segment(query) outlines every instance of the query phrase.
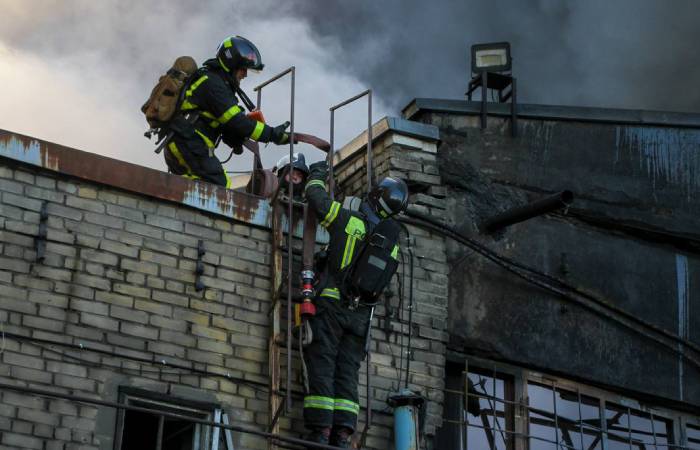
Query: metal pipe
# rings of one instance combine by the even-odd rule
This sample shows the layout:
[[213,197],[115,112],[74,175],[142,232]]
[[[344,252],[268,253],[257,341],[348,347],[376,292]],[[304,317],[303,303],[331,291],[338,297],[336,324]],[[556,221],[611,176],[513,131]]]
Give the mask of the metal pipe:
[[366,92],[368,92],[368,126],[367,130],[368,135],[367,150],[367,175],[368,185],[367,192],[369,193],[372,188],[372,176],[373,172],[372,143],[373,138],[372,133],[372,93],[371,89]]
[[333,111],[347,105],[347,104],[351,103],[360,98],[371,93],[370,89],[367,90],[362,92],[346,100],[341,102],[336,105],[331,107],[330,110]]
[[294,66],[293,66],[276,75],[264,82],[254,88],[254,91],[258,91],[262,89],[264,87],[279,79],[288,73],[293,72],[294,70]]
[[479,228],[486,233],[490,233],[519,222],[563,208],[569,207],[574,199],[574,195],[571,191],[566,190],[561,192],[548,196],[525,205],[512,208],[487,219],[483,221]]
[[329,192],[331,199],[334,199],[334,190],[335,186],[334,173],[333,162],[334,164],[334,115],[335,111],[332,107],[330,110],[330,148],[328,154],[329,176]]
[[241,426],[219,423],[213,421],[205,420],[161,410],[96,399],[93,398],[61,393],[52,391],[24,386],[18,386],[4,383],[0,383],[0,390],[8,390],[32,394],[44,397],[58,398],[83,403],[114,408],[118,410],[124,410],[148,413],[170,418],[187,421],[191,423],[220,428],[255,435],[262,437],[312,448],[332,450],[340,450],[339,447],[315,443],[300,439],[282,436]]
[[285,72],[279,75],[275,79],[279,78],[285,74],[291,72],[291,102],[290,109],[289,162],[290,165],[288,189],[289,195],[288,220],[288,264],[287,279],[288,283],[287,296],[287,360],[286,401],[286,412],[290,414],[292,406],[291,386],[292,340],[292,308],[293,242],[293,191],[294,185],[292,181],[291,170],[293,161],[294,139],[294,114],[295,92],[295,67],[293,66]]
[[164,423],[164,416],[159,416],[158,426],[156,444],[156,450],[161,450],[162,448],[163,439]]

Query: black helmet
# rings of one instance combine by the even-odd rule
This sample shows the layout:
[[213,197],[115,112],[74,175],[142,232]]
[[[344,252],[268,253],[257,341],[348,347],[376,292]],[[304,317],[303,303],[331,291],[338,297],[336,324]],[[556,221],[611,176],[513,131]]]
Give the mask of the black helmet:
[[[305,162],[305,157],[303,153],[294,153],[292,161],[292,167],[303,172],[305,176],[309,176],[309,169]],[[278,161],[273,170],[280,178],[286,172],[283,170],[289,166],[289,155],[286,155]]]
[[408,200],[408,189],[406,183],[400,179],[392,177],[386,177],[378,184],[372,188],[367,197],[368,202],[374,210],[382,218],[386,218],[401,213],[406,209]]
[[230,72],[242,68],[257,70],[262,70],[264,66],[262,62],[260,53],[254,44],[248,40],[239,36],[226,38],[220,45],[217,51],[217,59],[225,71]]

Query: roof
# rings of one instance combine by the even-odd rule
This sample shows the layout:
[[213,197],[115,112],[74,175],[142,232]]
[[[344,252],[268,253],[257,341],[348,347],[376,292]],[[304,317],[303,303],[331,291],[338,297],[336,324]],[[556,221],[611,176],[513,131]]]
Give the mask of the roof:
[[[700,128],[700,114],[694,113],[672,112],[607,108],[522,104],[517,104],[517,110],[518,117],[548,120],[549,119],[591,122],[604,122],[620,124],[650,125]],[[421,111],[425,111],[471,115],[479,115],[481,110],[481,102],[430,98],[415,98],[402,111],[404,118],[411,119]],[[510,116],[510,104],[496,103],[488,103],[488,115]]]

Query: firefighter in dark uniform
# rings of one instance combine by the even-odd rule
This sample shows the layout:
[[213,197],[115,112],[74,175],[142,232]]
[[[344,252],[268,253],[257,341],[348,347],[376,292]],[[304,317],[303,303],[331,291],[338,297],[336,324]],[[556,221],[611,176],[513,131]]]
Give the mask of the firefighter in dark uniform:
[[[344,448],[350,448],[350,438],[356,427],[359,410],[358,383],[359,368],[365,355],[365,343],[370,324],[370,302],[377,299],[357,298],[348,284],[348,273],[353,270],[370,271],[372,267],[357,267],[357,260],[361,260],[367,240],[378,235],[373,231],[382,228],[383,235],[392,236],[386,256],[394,262],[398,259],[398,246],[399,224],[390,217],[405,210],[409,193],[405,184],[401,179],[385,178],[364,198],[358,212],[342,208],[340,203],[332,200],[324,188],[328,170],[327,162],[320,162],[311,165],[305,193],[310,205],[315,211],[320,222],[329,232],[328,258],[317,288],[316,314],[308,319],[312,332],[312,342],[304,348],[304,358],[308,371],[309,391],[304,400],[304,424],[310,431],[307,440],[318,443],[328,443]],[[388,275],[389,280],[398,266],[397,262]]]
[[200,179],[229,188],[231,181],[219,160],[214,155],[214,150],[221,139],[237,153],[242,152],[242,144],[246,138],[265,143],[270,142],[280,145],[287,143],[289,138],[286,130],[288,123],[273,128],[246,115],[239,105],[236,96],[236,89],[249,70],[261,71],[264,67],[258,50],[251,42],[239,36],[226,38],[220,45],[215,59],[208,60],[191,78],[185,89],[185,93],[180,109],[183,113],[198,112],[199,116],[195,123],[178,127],[164,152],[166,162],[171,172],[193,179]]

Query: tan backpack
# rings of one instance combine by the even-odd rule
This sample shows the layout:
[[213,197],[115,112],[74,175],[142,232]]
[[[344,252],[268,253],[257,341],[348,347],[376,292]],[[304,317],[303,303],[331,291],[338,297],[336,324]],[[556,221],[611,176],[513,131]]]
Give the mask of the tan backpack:
[[152,128],[159,128],[172,119],[177,109],[182,90],[188,79],[197,69],[197,64],[193,58],[188,56],[181,56],[176,59],[172,67],[168,70],[166,74],[161,76],[141,110],[145,115],[149,125]]

